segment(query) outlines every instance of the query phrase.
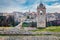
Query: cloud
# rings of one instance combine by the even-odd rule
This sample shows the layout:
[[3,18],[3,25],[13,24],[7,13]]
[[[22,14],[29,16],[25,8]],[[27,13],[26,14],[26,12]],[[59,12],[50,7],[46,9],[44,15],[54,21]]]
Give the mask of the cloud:
[[0,12],[8,12],[17,11],[21,10],[20,11],[24,8],[25,10],[25,7],[21,6],[23,4],[27,1],[25,0],[0,0]]
[[[55,1],[59,1],[57,0],[45,0],[45,3],[46,2]],[[43,1],[44,1],[44,0],[43,0]]]
[[60,14],[60,4],[58,3],[56,3],[52,5],[51,6],[47,5],[46,4],[47,12],[53,13],[56,12],[59,12]]
[[[40,0],[0,0],[0,12],[10,12],[17,11],[24,12],[30,10],[32,11],[30,12],[35,11],[36,13],[37,9],[36,9],[39,4],[40,4]],[[60,12],[59,9],[60,11],[60,3],[56,2],[53,4],[52,2],[52,5],[48,5],[49,1],[50,2],[58,1],[60,0],[42,0],[42,1],[46,7],[47,8],[47,12]],[[48,3],[46,3],[47,1]]]
[[20,4],[22,4],[26,3],[26,0],[16,0],[14,1]]
[[53,6],[55,6],[60,5],[60,3],[54,3]]

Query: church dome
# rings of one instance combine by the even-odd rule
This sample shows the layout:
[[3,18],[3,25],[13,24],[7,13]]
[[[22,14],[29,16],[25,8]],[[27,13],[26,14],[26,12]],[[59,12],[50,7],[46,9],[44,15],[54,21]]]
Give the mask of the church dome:
[[45,7],[42,2],[41,4],[40,2],[39,6],[40,8],[44,8],[45,10]]
[[42,7],[44,6],[41,2],[39,6]]

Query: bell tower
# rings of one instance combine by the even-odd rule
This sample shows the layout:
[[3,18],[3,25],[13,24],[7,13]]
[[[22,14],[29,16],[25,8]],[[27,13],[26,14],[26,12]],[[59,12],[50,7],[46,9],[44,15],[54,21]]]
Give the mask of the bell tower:
[[38,13],[37,20],[37,26],[38,28],[42,28],[46,27],[46,9],[44,5],[42,4],[44,3],[40,3],[38,7],[37,8],[37,15]]

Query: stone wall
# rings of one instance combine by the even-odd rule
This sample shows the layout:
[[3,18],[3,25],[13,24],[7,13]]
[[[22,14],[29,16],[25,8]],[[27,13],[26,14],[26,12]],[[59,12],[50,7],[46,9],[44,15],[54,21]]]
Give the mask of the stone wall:
[[60,37],[52,36],[2,36],[4,37],[0,36],[0,40],[60,40]]

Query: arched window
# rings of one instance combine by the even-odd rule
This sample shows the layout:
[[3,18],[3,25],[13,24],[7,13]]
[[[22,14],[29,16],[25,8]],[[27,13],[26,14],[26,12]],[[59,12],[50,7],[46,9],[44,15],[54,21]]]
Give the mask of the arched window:
[[40,15],[44,14],[42,13],[44,12],[40,11]]

